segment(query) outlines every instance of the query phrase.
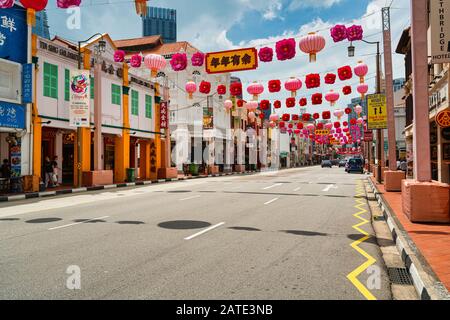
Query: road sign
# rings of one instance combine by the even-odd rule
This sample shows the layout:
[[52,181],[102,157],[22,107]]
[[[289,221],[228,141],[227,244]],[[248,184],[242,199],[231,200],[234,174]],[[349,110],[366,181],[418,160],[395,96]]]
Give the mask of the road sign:
[[376,94],[367,96],[368,108],[368,130],[383,129],[387,129],[387,124],[388,116],[387,112],[386,95],[382,94]]
[[249,70],[255,70],[258,66],[258,59],[257,50],[254,48],[248,48],[246,49],[234,50],[211,53],[206,54],[206,69],[207,73],[212,74],[233,72]]

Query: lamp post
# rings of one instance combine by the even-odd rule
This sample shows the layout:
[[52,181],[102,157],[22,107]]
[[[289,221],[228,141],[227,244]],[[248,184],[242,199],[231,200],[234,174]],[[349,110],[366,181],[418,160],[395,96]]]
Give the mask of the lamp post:
[[[381,93],[381,62],[380,45],[380,41],[374,42],[367,41],[362,38],[362,42],[373,45],[377,44],[376,65],[376,93],[379,94]],[[382,151],[382,143],[381,139],[382,133],[381,129],[377,129],[377,159],[378,164],[377,169],[377,179],[378,183],[382,183],[381,170],[381,165],[382,159],[381,155]],[[355,48],[351,43],[348,49],[348,57],[354,57],[355,52]],[[371,149],[370,147],[369,153]]]
[[[81,139],[82,135],[82,127],[78,126],[77,129],[77,186],[78,188],[82,187],[82,158],[83,160]],[[103,34],[97,33],[92,36],[86,40],[82,41],[78,41],[78,70],[82,69],[81,62],[82,64],[81,51],[81,45],[89,41],[95,37],[100,36],[99,44],[96,47],[96,53],[100,54],[105,52],[106,46],[106,41],[103,40]]]

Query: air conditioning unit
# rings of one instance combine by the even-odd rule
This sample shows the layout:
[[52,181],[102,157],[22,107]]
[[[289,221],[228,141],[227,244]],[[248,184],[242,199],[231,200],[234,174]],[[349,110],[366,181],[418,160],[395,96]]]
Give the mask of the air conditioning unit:
[[22,102],[21,74],[22,68],[21,64],[20,64],[3,59],[0,59],[0,100],[12,103],[21,104]]

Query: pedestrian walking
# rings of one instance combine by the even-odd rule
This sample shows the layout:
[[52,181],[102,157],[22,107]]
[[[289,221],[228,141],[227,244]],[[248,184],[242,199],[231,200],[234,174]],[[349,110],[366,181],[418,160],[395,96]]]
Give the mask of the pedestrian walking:
[[44,164],[45,182],[45,188],[52,187],[54,187],[53,179],[53,175],[54,169],[53,171],[53,166],[52,162],[48,156],[46,156],[45,159]]
[[59,174],[59,170],[60,170],[58,166],[58,156],[54,156],[53,159],[52,163],[53,171],[52,179],[54,186],[59,186],[58,181]]
[[11,177],[11,167],[8,159],[4,159],[0,170],[1,176],[2,178],[6,179],[10,179]]

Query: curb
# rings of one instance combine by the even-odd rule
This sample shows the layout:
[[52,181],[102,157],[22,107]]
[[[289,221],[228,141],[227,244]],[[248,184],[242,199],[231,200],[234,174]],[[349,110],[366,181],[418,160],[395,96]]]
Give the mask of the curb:
[[413,241],[409,236],[406,231],[400,228],[395,215],[389,205],[385,200],[383,196],[378,190],[369,177],[368,180],[369,184],[373,192],[380,208],[386,220],[388,226],[396,245],[396,247],[412,278],[415,289],[421,300],[450,300],[450,295],[446,288],[440,281],[433,271],[431,267],[428,263],[422,256],[419,249],[415,245]]
[[152,184],[160,184],[164,183],[182,181],[196,179],[202,179],[212,177],[219,177],[237,175],[250,175],[261,172],[259,171],[248,171],[244,172],[225,173],[203,176],[187,176],[180,178],[166,179],[162,179],[150,181],[142,181],[130,183],[121,183],[109,185],[77,188],[68,189],[51,191],[37,192],[7,196],[0,196],[0,202],[7,202],[25,200],[27,199],[44,198],[52,197],[61,195],[81,193],[95,191],[114,189],[129,187],[149,185]]

